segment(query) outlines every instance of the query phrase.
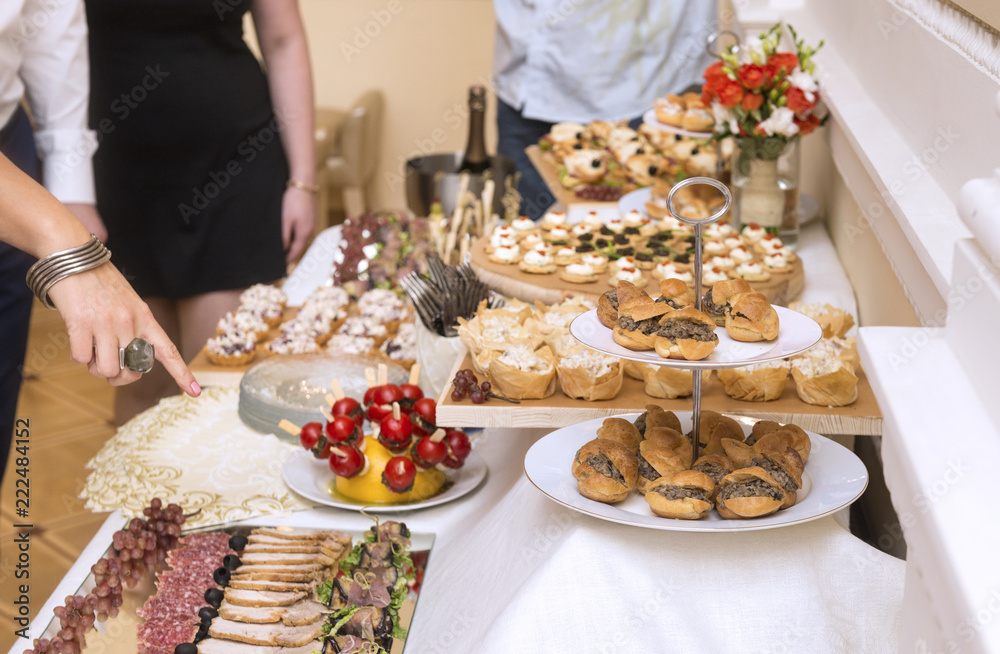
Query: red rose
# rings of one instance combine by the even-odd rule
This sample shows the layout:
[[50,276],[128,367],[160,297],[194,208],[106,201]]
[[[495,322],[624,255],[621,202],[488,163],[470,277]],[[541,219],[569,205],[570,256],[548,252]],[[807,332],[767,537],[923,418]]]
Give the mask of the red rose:
[[726,78],[727,76],[723,70],[724,65],[722,61],[717,61],[706,69],[703,75],[705,80],[711,82],[719,77]]
[[785,68],[784,73],[786,75],[794,71],[799,65],[799,61],[797,55],[793,53],[776,53],[768,60],[768,65],[777,73],[781,68]]
[[732,80],[726,79],[725,83],[718,88],[716,92],[720,103],[727,108],[732,108],[737,106],[740,102],[743,96],[743,90],[741,86],[738,82]]
[[741,106],[746,111],[753,111],[759,108],[763,103],[764,98],[761,94],[755,93],[748,93],[743,96]]
[[792,110],[795,114],[805,114],[814,107],[814,103],[809,101],[806,97],[805,93],[800,89],[796,87],[791,87],[787,92],[787,107]]
[[754,90],[758,89],[766,83],[767,72],[762,66],[755,64],[746,64],[737,69],[737,76],[742,83],[747,89]]
[[799,128],[799,134],[806,135],[814,131],[820,124],[820,120],[816,115],[811,115],[804,119],[795,118],[794,122]]

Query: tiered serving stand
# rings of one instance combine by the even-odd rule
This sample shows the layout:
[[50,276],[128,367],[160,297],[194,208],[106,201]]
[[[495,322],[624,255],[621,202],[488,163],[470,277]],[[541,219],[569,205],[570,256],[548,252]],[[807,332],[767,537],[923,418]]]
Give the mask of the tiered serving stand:
[[[776,528],[817,519],[842,509],[860,497],[867,485],[867,472],[862,462],[848,449],[817,434],[808,432],[813,444],[798,504],[770,516],[749,520],[724,520],[714,514],[701,520],[677,520],[658,517],[651,513],[642,497],[633,493],[623,502],[612,505],[592,501],[580,495],[570,471],[571,453],[593,438],[604,419],[598,418],[551,432],[536,443],[525,456],[525,472],[530,481],[552,500],[576,511],[608,521],[654,529],[678,531],[743,531]],[[776,306],[781,330],[775,342],[743,343],[731,339],[724,330],[718,330],[719,344],[707,359],[699,361],[665,359],[652,352],[638,352],[624,348],[614,341],[611,331],[600,323],[594,309],[582,314],[571,323],[570,332],[577,341],[590,348],[610,355],[654,365],[692,370],[693,381],[692,410],[690,417],[692,464],[699,458],[702,387],[702,372],[750,365],[793,356],[811,348],[822,338],[822,330],[817,323],[803,314]],[[683,181],[674,186],[667,198],[668,209],[675,218],[693,227],[695,235],[695,280],[696,308],[702,310],[702,228],[725,215],[732,203],[731,193],[723,183],[711,178],[695,177]],[[696,184],[708,184],[719,190],[725,198],[724,207],[705,219],[689,219],[679,215],[674,206],[674,197],[680,189]],[[756,419],[736,418],[748,433]],[[687,427],[688,416],[679,415],[683,427]]]

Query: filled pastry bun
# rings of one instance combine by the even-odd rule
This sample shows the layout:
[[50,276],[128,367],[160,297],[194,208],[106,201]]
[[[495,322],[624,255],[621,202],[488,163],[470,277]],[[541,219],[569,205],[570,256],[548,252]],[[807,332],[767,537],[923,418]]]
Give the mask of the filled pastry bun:
[[703,297],[703,309],[714,321],[717,326],[726,326],[726,314],[729,309],[730,298],[740,293],[752,292],[752,288],[747,282],[741,279],[732,279],[715,283]]
[[665,358],[693,360],[701,360],[709,356],[718,343],[718,337],[714,332],[716,325],[708,315],[692,307],[690,307],[665,314],[660,321],[659,331],[655,332],[654,347],[657,354]]
[[625,447],[615,442],[598,438],[585,444],[576,454],[573,465],[573,475],[578,481],[578,490],[583,496],[599,502],[612,503],[624,500],[636,485],[638,464],[636,455]]
[[796,503],[797,491],[802,488],[802,474],[804,470],[804,463],[795,449],[787,448],[783,451],[766,451],[761,453],[753,458],[750,465],[762,468],[780,485],[785,492],[785,498],[780,508],[788,508]]
[[708,475],[716,485],[716,487],[711,499],[714,501],[722,479],[737,468],[734,463],[728,456],[722,453],[716,453],[699,457],[694,463],[691,469]]
[[660,288],[661,296],[655,300],[657,302],[667,304],[672,311],[694,306],[695,302],[694,292],[685,282],[677,278],[668,278],[660,281]]
[[790,447],[798,453],[803,463],[807,462],[811,451],[811,442],[807,433],[795,424],[787,424],[765,434],[760,437],[752,446],[755,455],[769,451],[783,451]]
[[648,440],[644,440],[640,444],[638,456],[638,466],[637,489],[640,493],[645,494],[650,484],[664,476],[668,476],[686,469],[688,465],[671,449],[664,446],[659,446]]
[[729,298],[730,307],[725,317],[725,324],[726,330],[730,337],[737,341],[746,342],[752,342],[777,339],[779,328],[779,321],[777,313],[765,296],[755,292],[737,294]]
[[619,301],[618,300],[617,287],[602,294],[598,300],[597,309],[597,316],[600,322],[606,327],[613,329],[617,326]]
[[606,418],[602,425],[597,431],[597,437],[603,439],[615,442],[625,447],[634,453],[638,451],[642,436],[636,426],[624,418]]
[[613,338],[619,345],[637,351],[653,349],[657,338],[657,333],[660,328],[659,318],[670,310],[665,304],[654,302],[650,296],[630,282],[618,282],[617,293],[619,302],[618,313],[618,322],[613,331]]
[[712,508],[711,496],[715,489],[715,484],[707,474],[693,470],[685,470],[669,476],[664,476],[650,484],[645,494],[645,498],[653,513],[659,516],[668,518],[694,520],[704,517]]
[[674,429],[680,433],[682,430],[679,418],[671,411],[664,410],[661,406],[654,404],[646,404],[645,408],[647,415],[646,423],[648,427],[668,427]]
[[721,517],[728,519],[751,518],[766,516],[778,511],[785,501],[785,491],[762,467],[752,466],[737,470],[725,476],[720,483],[721,487],[716,497],[716,507]]
[[684,467],[688,467],[692,459],[692,451],[690,439],[677,430],[666,426],[654,427],[647,425],[644,442],[648,442],[651,446],[671,449],[680,459],[684,463]]

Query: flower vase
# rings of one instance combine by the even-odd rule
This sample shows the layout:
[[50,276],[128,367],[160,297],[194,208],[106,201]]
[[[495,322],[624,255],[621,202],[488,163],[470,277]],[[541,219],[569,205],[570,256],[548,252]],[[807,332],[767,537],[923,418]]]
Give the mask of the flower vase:
[[732,186],[734,190],[734,223],[740,229],[752,223],[762,226],[768,233],[779,235],[783,242],[792,250],[796,246],[799,224],[798,194],[799,182],[799,147],[797,137],[787,141],[776,138],[744,138],[738,140],[732,168]]

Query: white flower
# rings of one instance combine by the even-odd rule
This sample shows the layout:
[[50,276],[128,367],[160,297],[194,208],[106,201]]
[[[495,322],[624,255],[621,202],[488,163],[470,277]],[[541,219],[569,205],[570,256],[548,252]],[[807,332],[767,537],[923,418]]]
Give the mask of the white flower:
[[766,60],[763,41],[758,37],[751,37],[739,46],[738,58],[741,65],[750,63],[763,64]]
[[786,77],[791,86],[802,90],[807,100],[810,102],[815,102],[815,93],[818,89],[817,81],[815,77],[804,71],[797,69]]
[[713,102],[711,105],[713,115],[717,128],[727,123],[731,134],[739,134],[739,126],[737,116],[734,110],[723,107],[719,102]]
[[787,137],[791,137],[798,133],[799,129],[794,123],[794,112],[790,109],[786,107],[780,107],[775,109],[769,118],[757,124],[757,131],[763,131],[767,136],[772,136],[776,134]]

